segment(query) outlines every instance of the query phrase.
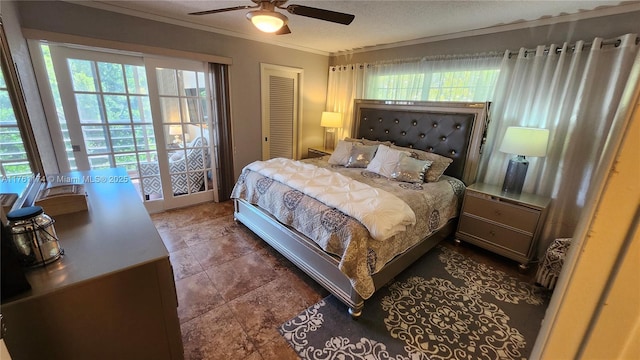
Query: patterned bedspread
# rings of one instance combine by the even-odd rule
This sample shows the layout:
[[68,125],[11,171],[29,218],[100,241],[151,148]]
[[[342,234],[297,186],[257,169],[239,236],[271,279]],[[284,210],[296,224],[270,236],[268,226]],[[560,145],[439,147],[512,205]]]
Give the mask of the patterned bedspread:
[[360,168],[348,168],[328,164],[327,157],[302,160],[318,166],[327,168],[369,185],[386,191],[405,201],[414,212],[417,220],[416,225],[409,226],[406,231],[380,242],[372,238],[365,227],[356,220],[292,188],[252,171],[245,169],[239,178],[232,192],[231,197],[245,200],[266,210],[282,223],[294,228],[314,241],[324,250],[340,258],[339,268],[350,280],[353,287],[363,299],[367,299],[374,293],[375,289],[371,275],[377,272],[392,259],[445,225],[450,219],[457,217],[465,187],[462,181],[443,175],[439,182],[416,184],[394,181]]

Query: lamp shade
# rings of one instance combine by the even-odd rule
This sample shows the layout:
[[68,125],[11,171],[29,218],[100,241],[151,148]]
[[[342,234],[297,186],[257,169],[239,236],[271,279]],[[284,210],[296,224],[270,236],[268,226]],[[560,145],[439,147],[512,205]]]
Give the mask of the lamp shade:
[[502,152],[517,155],[535,157],[544,157],[546,154],[549,135],[549,130],[547,129],[520,127],[508,127],[499,150]]
[[287,17],[279,13],[272,11],[257,10],[247,13],[247,17],[253,24],[257,28],[263,32],[272,33],[277,31],[285,25],[287,21]]
[[178,125],[170,125],[169,128],[169,134],[172,135],[181,135],[182,133],[182,126]]
[[319,124],[323,127],[333,128],[337,128],[342,127],[342,114],[337,112],[322,112],[321,120],[321,124]]

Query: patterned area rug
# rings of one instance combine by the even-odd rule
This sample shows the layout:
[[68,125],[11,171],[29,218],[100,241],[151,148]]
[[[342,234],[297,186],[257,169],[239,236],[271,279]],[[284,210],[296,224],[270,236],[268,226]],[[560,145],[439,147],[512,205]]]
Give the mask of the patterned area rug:
[[524,359],[528,357],[535,341],[548,303],[548,292],[544,289],[522,281],[515,277],[473,260],[448,247],[438,246],[424,256],[366,302],[362,317],[354,322],[348,314],[346,306],[332,296],[327,297],[281,326],[280,332],[302,359],[412,359]]

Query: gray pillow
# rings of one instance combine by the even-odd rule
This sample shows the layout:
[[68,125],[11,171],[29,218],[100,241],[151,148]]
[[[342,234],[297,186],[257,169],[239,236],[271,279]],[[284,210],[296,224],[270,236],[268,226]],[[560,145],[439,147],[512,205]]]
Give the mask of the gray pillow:
[[366,168],[369,164],[373,158],[375,154],[378,147],[377,145],[373,146],[363,145],[357,145],[352,147],[349,159],[345,167],[350,168]]
[[429,168],[426,173],[426,182],[437,182],[443,174],[448,167],[453,161],[452,159],[447,157],[436,154],[431,152],[423,151],[418,149],[408,148],[393,146],[392,148],[411,152],[413,157],[421,160],[432,161],[432,164]]
[[392,179],[397,181],[415,183],[423,183],[425,179],[425,174],[433,162],[429,160],[420,160],[404,155],[397,164],[391,175]]

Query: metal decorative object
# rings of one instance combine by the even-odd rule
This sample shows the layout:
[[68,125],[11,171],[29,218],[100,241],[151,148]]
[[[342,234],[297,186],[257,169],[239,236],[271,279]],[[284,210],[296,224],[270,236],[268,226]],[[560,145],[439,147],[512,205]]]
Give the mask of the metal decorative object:
[[64,251],[60,248],[57,235],[53,226],[54,220],[43,212],[42,206],[32,206],[11,211],[6,215],[9,222],[9,232],[11,236],[14,249],[21,265],[27,267],[32,267],[43,266],[57,260],[63,255]]

